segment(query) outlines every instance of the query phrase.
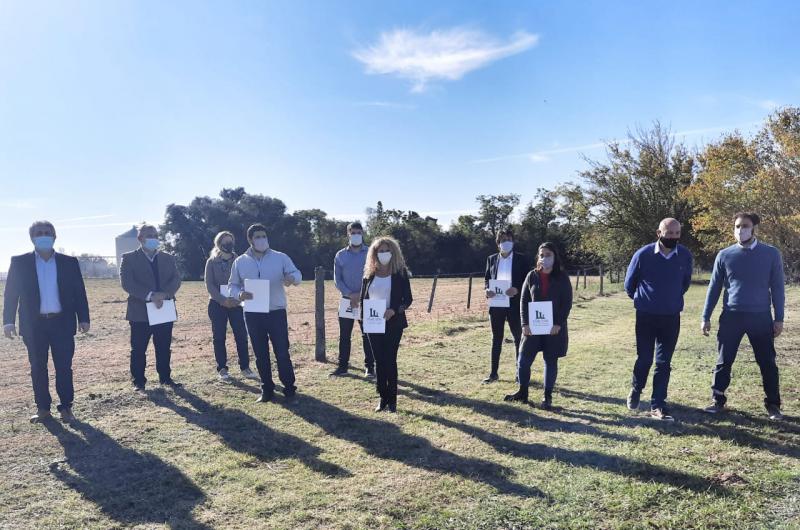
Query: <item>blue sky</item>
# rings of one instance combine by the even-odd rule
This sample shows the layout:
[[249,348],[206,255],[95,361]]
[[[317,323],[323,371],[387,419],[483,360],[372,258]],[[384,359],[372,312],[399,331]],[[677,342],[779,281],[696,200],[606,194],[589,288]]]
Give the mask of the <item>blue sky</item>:
[[167,203],[186,203],[199,194],[216,196],[222,187],[244,186],[248,191],[282,198],[290,210],[318,207],[340,218],[360,217],[380,199],[388,207],[428,212],[447,224],[458,215],[475,209],[475,195],[516,192],[527,202],[537,189],[574,179],[585,165],[580,156],[603,157],[600,141],[623,137],[628,129],[660,119],[690,145],[700,145],[735,127],[750,133],[776,105],[800,104],[800,5],[795,2],[560,2],[512,1],[472,2],[286,1],[209,2],[113,1],[38,2],[0,0],[0,270],[6,270],[10,255],[31,249],[25,228],[36,218],[56,220],[60,246],[68,251],[113,255],[113,237],[138,221],[161,222]]

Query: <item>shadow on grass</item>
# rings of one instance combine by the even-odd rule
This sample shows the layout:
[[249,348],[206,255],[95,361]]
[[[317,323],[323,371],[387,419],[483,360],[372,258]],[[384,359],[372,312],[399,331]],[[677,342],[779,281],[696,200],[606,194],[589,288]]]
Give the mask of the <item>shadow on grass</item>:
[[356,416],[328,403],[307,395],[297,395],[295,403],[286,406],[286,409],[308,422],[319,427],[328,434],[362,447],[367,453],[381,459],[391,460],[413,467],[439,473],[459,475],[470,480],[482,482],[495,488],[498,492],[524,497],[547,497],[544,493],[536,488],[512,482],[506,477],[514,472],[510,468],[485,460],[461,456],[454,453],[437,448],[426,438],[405,433],[393,422]]
[[553,432],[569,432],[589,435],[611,440],[623,442],[636,441],[635,437],[605,431],[591,425],[536,415],[532,407],[523,408],[519,406],[473,399],[447,392],[400,380],[399,385],[413,391],[402,390],[401,393],[413,399],[436,405],[451,405],[469,409],[477,413],[493,418],[511,422],[524,427],[533,427],[539,430]]
[[66,466],[61,462],[50,463],[50,473],[66,485],[97,506],[107,516],[124,525],[157,525],[166,524],[171,528],[210,528],[193,519],[192,510],[207,499],[205,493],[177,468],[152,454],[139,452],[125,447],[103,432],[85,423],[74,421],[73,426],[77,433],[67,429],[55,420],[43,424],[58,439],[65,452]]
[[700,477],[664,467],[590,450],[572,450],[536,443],[525,443],[493,433],[484,429],[434,415],[411,413],[421,418],[462,432],[492,446],[496,451],[509,454],[515,457],[539,461],[556,461],[572,466],[578,466],[612,473],[646,482],[652,481],[677,487],[686,488],[696,492],[710,491],[719,494],[726,493],[725,489]]
[[231,450],[252,456],[263,462],[268,462],[285,459],[298,459],[310,469],[326,476],[343,478],[352,476],[350,472],[339,466],[319,459],[321,449],[295,436],[274,430],[259,420],[240,410],[214,405],[182,387],[173,389],[175,394],[188,403],[188,407],[174,401],[169,394],[163,391],[154,391],[149,395],[154,404],[170,409],[190,423],[202,428],[215,435]]
[[[585,415],[578,412],[565,412],[565,414],[583,418],[593,422],[608,425],[646,425],[668,436],[702,436],[729,441],[758,450],[765,450],[777,455],[800,458],[800,429],[795,418],[788,418],[781,422],[777,422],[742,411],[731,409],[716,415],[710,415],[696,408],[675,404],[670,404],[670,409],[677,421],[667,423],[651,420],[639,420],[628,413],[625,399],[562,389],[562,395],[581,400],[618,406],[621,414],[610,414],[596,409]],[[775,433],[765,432],[773,429]]]

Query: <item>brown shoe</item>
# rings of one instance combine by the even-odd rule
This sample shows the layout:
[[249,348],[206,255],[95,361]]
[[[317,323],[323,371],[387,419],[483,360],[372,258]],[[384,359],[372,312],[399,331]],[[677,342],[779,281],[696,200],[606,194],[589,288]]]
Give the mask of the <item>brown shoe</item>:
[[38,409],[36,414],[30,417],[30,423],[40,423],[48,420],[52,418],[52,414],[51,414],[50,410],[44,409]]
[[61,421],[65,423],[71,423],[77,420],[72,412],[70,407],[65,407],[60,410]]

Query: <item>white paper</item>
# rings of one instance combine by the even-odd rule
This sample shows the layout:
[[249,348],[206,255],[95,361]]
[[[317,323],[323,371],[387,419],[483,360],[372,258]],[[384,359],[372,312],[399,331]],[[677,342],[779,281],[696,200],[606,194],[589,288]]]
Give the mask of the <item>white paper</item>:
[[230,286],[226,284],[227,285],[220,285],[220,294],[226,298],[230,298],[231,294]]
[[553,326],[553,308],[552,301],[545,301],[541,302],[529,302],[529,326],[533,335],[549,335]]
[[505,294],[507,290],[511,288],[511,280],[489,280],[489,290],[494,292],[496,295],[488,299],[489,307],[497,307],[510,308],[510,298]]
[[349,299],[341,299],[339,306],[339,311],[338,313],[340,318],[351,319],[356,320],[360,320],[360,317],[358,307],[354,308],[351,308],[351,303]]
[[177,319],[177,315],[175,301],[171,299],[163,301],[161,308],[156,308],[155,303],[151,302],[147,302],[146,305],[149,325],[153,326],[156,325],[171,322],[175,322]]
[[385,333],[386,320],[384,319],[384,315],[387,305],[387,301],[380,299],[368,299],[363,301],[363,331],[366,333],[381,334]]
[[244,311],[258,313],[268,313],[270,300],[270,281],[262,279],[245,279],[244,284],[244,290],[252,294],[254,299],[244,301]]

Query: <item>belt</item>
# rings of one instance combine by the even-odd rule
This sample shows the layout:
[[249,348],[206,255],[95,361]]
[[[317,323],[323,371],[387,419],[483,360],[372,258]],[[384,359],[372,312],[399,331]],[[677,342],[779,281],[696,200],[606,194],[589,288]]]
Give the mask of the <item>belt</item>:
[[41,319],[46,319],[44,320],[54,319],[60,317],[62,313],[58,312],[60,313],[44,313],[39,315],[40,320]]

